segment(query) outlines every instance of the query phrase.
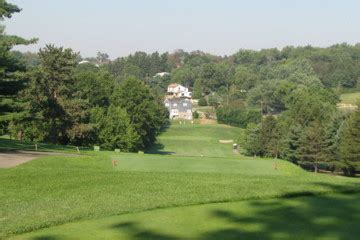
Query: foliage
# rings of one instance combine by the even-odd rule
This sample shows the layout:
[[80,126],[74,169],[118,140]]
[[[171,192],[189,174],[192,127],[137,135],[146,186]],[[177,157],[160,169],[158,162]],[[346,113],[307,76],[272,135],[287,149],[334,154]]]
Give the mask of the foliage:
[[130,119],[125,109],[112,105],[108,109],[106,115],[101,120],[99,124],[99,139],[102,146],[106,149],[113,149],[117,148],[123,151],[135,151],[139,141],[139,136],[135,130],[133,125],[131,124]]
[[166,124],[167,111],[160,99],[156,99],[155,95],[151,92],[150,88],[139,80],[133,77],[130,77],[122,82],[122,83],[114,92],[111,100],[113,104],[122,108],[125,109],[130,118],[130,121],[141,140],[137,147],[141,149],[147,148],[153,144],[162,127]]
[[193,91],[193,96],[191,96],[195,99],[200,99],[202,96],[202,86],[201,81],[200,79],[196,79],[194,84]]
[[[26,69],[24,62],[20,59],[16,53],[11,52],[12,48],[19,45],[26,45],[37,42],[37,39],[26,40],[17,36],[7,35],[5,32],[5,27],[0,24],[0,131],[3,133],[9,133],[9,124],[13,124],[12,121],[17,121],[23,117],[23,109],[22,102],[18,101],[17,96],[18,93],[25,88],[25,80],[21,73],[23,73]],[[4,0],[0,0],[0,21],[2,21],[6,18],[11,18],[13,14],[22,11],[19,7]]]
[[48,44],[45,48],[40,50],[39,55],[41,62],[40,66],[29,73],[30,82],[28,87],[25,91],[24,100],[28,102],[29,117],[31,117],[31,121],[35,123],[39,129],[43,131],[45,136],[45,140],[55,143],[67,143],[69,139],[66,133],[73,125],[74,118],[81,118],[82,113],[81,109],[87,104],[79,99],[72,99],[73,94],[72,87],[74,83],[73,73],[76,65],[76,58],[77,54],[70,49],[57,48]]
[[219,123],[230,124],[228,125],[236,126],[244,128],[250,123],[259,123],[261,120],[261,114],[259,111],[255,110],[249,110],[242,108],[220,107],[216,110],[217,119]]
[[353,113],[352,113],[350,117],[346,120],[342,129],[340,141],[340,147],[339,145],[341,156],[340,154],[340,159],[342,163],[346,166],[344,172],[350,175],[354,174],[355,170],[359,169],[360,163],[360,110],[359,108]]
[[192,114],[194,119],[198,119],[199,117],[199,113],[196,111],[194,111],[193,114]]
[[205,97],[201,97],[198,101],[198,105],[201,106],[207,106],[208,105],[207,101]]

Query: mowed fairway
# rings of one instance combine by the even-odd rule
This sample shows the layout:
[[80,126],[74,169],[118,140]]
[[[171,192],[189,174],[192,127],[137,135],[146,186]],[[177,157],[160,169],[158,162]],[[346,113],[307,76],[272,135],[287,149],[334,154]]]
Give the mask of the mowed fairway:
[[360,99],[360,92],[354,92],[356,93],[351,93],[341,94],[340,99],[341,99],[341,103],[350,104],[356,105]]
[[151,153],[168,154],[173,154],[185,156],[197,156],[226,157],[233,157],[236,155],[231,151],[232,147],[232,143],[219,143],[220,140],[232,140],[236,143],[242,129],[218,124],[207,124],[203,125],[199,124],[191,124],[189,123],[180,125],[179,122],[174,122],[172,126],[165,131],[158,139],[158,144],[147,152]]
[[[288,162],[272,159],[260,159],[245,157],[232,152],[232,143],[222,144],[218,140],[234,139],[243,130],[222,125],[174,125],[164,132],[159,141],[163,147],[151,150],[163,153],[159,155],[100,152],[93,156],[72,157],[68,156],[48,156],[40,158],[11,169],[0,169],[0,238],[14,237],[16,239],[181,239],[185,238],[206,239],[237,239],[314,238],[350,239],[358,233],[356,228],[349,229],[350,224],[357,224],[360,220],[358,212],[360,185],[359,179],[309,173]],[[119,164],[113,168],[111,161],[116,160]],[[339,193],[354,193],[349,195]],[[293,232],[299,233],[294,237]]]

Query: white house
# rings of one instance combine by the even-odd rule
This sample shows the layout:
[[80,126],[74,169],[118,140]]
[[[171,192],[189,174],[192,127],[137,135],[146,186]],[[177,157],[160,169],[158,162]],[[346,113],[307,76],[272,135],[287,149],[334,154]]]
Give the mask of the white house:
[[169,115],[170,119],[184,119],[191,120],[192,118],[192,101],[187,98],[168,98],[163,102],[165,103],[165,107],[169,109]]
[[175,83],[168,85],[167,92],[168,96],[173,97],[178,97],[191,98],[191,92],[189,92],[188,88],[185,87],[179,84]]
[[170,73],[166,72],[158,72],[160,73],[156,73],[154,77],[162,77],[170,75]]

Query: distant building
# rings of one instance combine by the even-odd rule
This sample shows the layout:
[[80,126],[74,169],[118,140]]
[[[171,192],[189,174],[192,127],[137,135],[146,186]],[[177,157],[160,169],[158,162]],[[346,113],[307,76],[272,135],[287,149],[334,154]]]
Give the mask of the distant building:
[[190,99],[186,98],[167,98],[164,102],[169,111],[170,116],[169,114],[170,119],[184,119],[191,120],[192,118],[192,103]]
[[160,73],[156,73],[154,77],[163,77],[171,74],[167,72],[158,72]]
[[185,87],[179,84],[173,83],[174,84],[170,84],[167,89],[167,97],[180,97],[191,98],[191,92],[188,91],[188,88]]
[[189,92],[187,88],[179,84],[173,83],[173,84],[168,85],[166,98],[164,102],[166,107],[168,108],[170,115],[170,119],[186,119],[191,120],[192,118],[192,109],[191,92]]

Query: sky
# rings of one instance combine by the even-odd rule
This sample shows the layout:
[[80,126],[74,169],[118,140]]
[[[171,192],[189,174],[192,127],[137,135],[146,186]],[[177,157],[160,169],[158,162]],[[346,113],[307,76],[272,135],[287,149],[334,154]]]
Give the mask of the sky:
[[153,52],[157,51],[161,53],[178,49],[189,51],[198,50],[219,55],[230,55],[241,49],[281,48],[285,46],[299,46],[310,45],[323,47],[345,42],[352,44],[360,42],[360,0],[199,0],[7,0],[23,9],[20,13],[16,14],[10,19],[4,20],[7,34],[13,34],[28,38],[34,37],[39,38],[38,43],[30,46],[18,47],[17,50],[37,52],[42,47],[50,43],[58,46],[69,47],[80,53],[84,57],[96,56],[97,51],[104,52],[109,54],[111,58],[121,57],[137,51]]

